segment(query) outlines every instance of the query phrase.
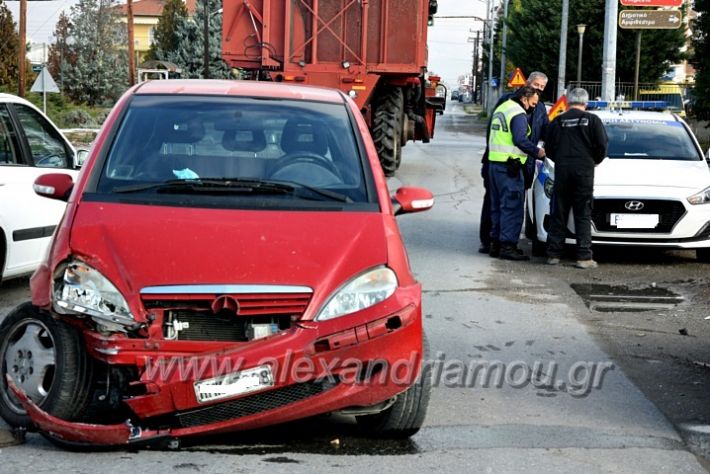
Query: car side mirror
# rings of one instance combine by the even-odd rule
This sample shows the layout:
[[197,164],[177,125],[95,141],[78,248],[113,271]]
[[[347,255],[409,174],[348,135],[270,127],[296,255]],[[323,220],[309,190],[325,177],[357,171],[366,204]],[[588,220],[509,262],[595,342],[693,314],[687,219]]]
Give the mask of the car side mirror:
[[35,193],[41,196],[67,202],[74,184],[71,176],[63,173],[49,173],[40,176],[34,181],[33,188]]
[[395,215],[425,211],[431,209],[434,204],[434,198],[432,193],[428,190],[424,188],[414,187],[402,187],[397,190],[393,199],[393,203],[395,207]]
[[89,153],[89,149],[81,148],[76,150],[75,166],[79,168],[82,167],[84,163],[88,157]]

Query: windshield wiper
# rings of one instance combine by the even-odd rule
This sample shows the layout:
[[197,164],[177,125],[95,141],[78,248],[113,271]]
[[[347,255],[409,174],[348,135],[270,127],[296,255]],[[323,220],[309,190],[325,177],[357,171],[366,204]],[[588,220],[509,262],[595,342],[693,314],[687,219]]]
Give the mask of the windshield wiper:
[[[301,189],[304,189],[314,194],[333,200],[341,202],[349,203],[353,202],[351,198],[347,195],[326,189],[318,188],[298,182],[284,181],[269,181],[269,183],[278,184],[297,187]],[[306,197],[301,194],[299,197]]]
[[113,193],[131,193],[154,189],[158,192],[169,193],[197,192],[198,193],[223,192],[256,193],[290,193],[294,191],[294,187],[286,184],[255,179],[225,178],[198,178],[196,179],[174,179],[156,183],[146,183],[117,187],[113,189]]

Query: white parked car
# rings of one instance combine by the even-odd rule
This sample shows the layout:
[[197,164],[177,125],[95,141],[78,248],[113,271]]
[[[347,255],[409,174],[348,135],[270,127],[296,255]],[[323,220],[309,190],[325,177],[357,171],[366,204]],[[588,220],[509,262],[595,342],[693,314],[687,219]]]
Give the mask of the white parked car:
[[[704,154],[697,140],[685,122],[674,113],[634,110],[621,111],[599,110],[593,112],[603,120],[609,139],[608,157],[595,169],[594,201],[592,215],[592,240],[594,245],[639,246],[670,248],[696,249],[698,260],[710,262],[710,151]],[[554,179],[554,162],[538,160],[535,181],[527,196],[525,234],[533,243],[533,253],[542,256],[550,222],[549,211]],[[574,243],[574,221],[570,212],[567,243]]]
[[60,169],[76,178],[79,164],[76,151],[50,120],[38,109],[26,100],[7,94],[0,94],[0,280],[32,273],[42,260],[53,233],[63,214],[65,206],[63,202],[38,196],[33,189],[34,180],[43,174],[55,172]]

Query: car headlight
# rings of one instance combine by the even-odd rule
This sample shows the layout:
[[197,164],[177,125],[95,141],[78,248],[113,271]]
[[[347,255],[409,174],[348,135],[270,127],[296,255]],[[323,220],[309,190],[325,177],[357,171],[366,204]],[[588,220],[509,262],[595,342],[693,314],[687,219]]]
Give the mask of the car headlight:
[[691,205],[710,203],[710,187],[700,192],[695,194],[688,197],[687,200]]
[[359,311],[374,305],[383,301],[393,294],[398,285],[395,273],[387,267],[377,267],[358,276],[336,291],[319,313],[315,320],[322,321],[338,317]]
[[66,265],[61,279],[56,280],[54,291],[54,306],[57,311],[64,314],[83,314],[91,316],[101,323],[135,324],[135,320],[129,309],[125,299],[114,285],[98,271],[83,262],[75,260]]
[[547,198],[551,198],[553,191],[554,184],[554,180],[548,177],[546,177],[543,184],[543,189],[545,194]]

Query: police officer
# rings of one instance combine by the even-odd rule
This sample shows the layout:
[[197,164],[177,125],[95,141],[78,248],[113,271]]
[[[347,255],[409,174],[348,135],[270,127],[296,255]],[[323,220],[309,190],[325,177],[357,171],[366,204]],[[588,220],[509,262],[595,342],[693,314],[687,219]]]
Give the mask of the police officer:
[[595,268],[598,264],[592,259],[591,240],[591,215],[593,199],[594,169],[606,156],[608,140],[603,124],[597,116],[585,111],[589,97],[587,91],[581,88],[575,88],[566,95],[570,109],[555,119],[550,125],[545,146],[548,154],[555,164],[554,201],[551,211],[551,223],[547,241],[548,263],[554,265],[560,262],[564,245],[570,208],[573,209],[576,239],[576,268]]
[[491,242],[490,255],[509,260],[529,260],[517,246],[523,218],[524,191],[525,187],[523,171],[529,155],[539,158],[545,157],[545,151],[530,140],[531,129],[526,112],[535,107],[539,100],[539,91],[529,86],[524,86],[518,90],[513,98],[506,101],[494,110],[491,121],[490,137],[488,143],[489,181],[491,204]]
[[[489,184],[488,145],[482,157],[482,168],[481,172],[484,186],[484,193],[479,230],[480,248],[479,253],[490,253],[491,210]],[[544,137],[549,123],[546,107],[541,99],[536,106],[528,110],[528,116],[531,127],[531,134],[530,141],[536,143]],[[536,71],[531,73],[525,84],[536,89],[542,94],[548,82],[548,77],[542,72]],[[530,187],[534,175],[535,157],[528,157],[526,165],[526,188]],[[502,95],[496,104],[494,110],[506,101],[514,97],[515,91]],[[490,135],[491,120],[487,128],[487,142]],[[494,257],[499,256],[494,253]]]

